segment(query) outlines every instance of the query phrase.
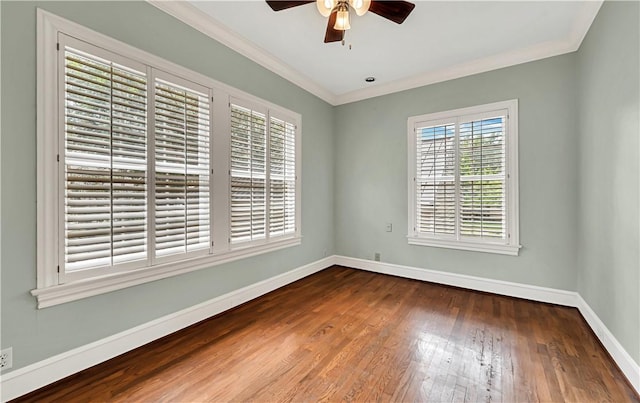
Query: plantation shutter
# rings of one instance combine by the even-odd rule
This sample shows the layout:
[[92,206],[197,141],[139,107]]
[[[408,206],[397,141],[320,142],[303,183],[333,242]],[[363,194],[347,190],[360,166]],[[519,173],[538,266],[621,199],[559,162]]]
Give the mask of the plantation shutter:
[[210,111],[209,96],[206,89],[194,89],[157,78],[155,84],[155,217],[155,251],[157,257],[187,253],[199,250],[208,250],[210,245]]
[[[300,183],[297,175],[300,164],[300,115],[218,82],[204,75],[46,13],[40,16],[45,28],[39,33],[41,64],[38,74],[38,87],[42,97],[38,103],[37,163],[38,185],[38,285],[34,293],[40,308],[112,290],[115,281],[118,288],[207,266],[211,266],[300,244]],[[63,295],[56,291],[59,285],[72,291]]]
[[266,114],[235,104],[231,104],[231,198],[230,239],[232,243],[262,239],[266,238],[266,163],[267,151]]
[[455,236],[456,224],[456,179],[455,175],[456,149],[455,123],[444,123],[433,125],[419,125],[416,129],[416,161],[417,167],[415,183],[416,189],[416,232],[425,233],[447,236]]
[[[147,101],[145,72],[113,62],[108,52],[84,44],[83,46],[64,45],[64,156],[64,273],[134,262],[144,265],[147,255],[146,223],[147,219],[147,165],[146,148],[147,132],[146,115]],[[78,50],[79,46],[90,51]],[[75,43],[69,39],[66,43]]]
[[415,190],[416,203],[415,232],[430,235],[442,239],[475,239],[502,240],[506,239],[506,185],[505,164],[506,152],[505,143],[507,114],[506,110],[452,119],[450,122],[426,122],[415,124],[416,165]]
[[270,121],[269,153],[270,171],[270,181],[269,232],[272,237],[294,233],[296,228],[295,217],[295,193],[296,187],[295,156],[295,140],[296,126],[292,123],[272,117]]
[[463,119],[460,125],[460,233],[461,237],[488,238],[504,239],[506,232],[505,175],[505,132],[506,112],[502,115],[492,116],[473,119]]

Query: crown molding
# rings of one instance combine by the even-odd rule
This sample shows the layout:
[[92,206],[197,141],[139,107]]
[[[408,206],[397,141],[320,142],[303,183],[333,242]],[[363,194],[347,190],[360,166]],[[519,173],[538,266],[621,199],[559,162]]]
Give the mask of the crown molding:
[[344,104],[415,88],[499,69],[572,52],[577,51],[595,18],[604,0],[584,1],[582,9],[571,30],[568,37],[564,40],[550,41],[513,51],[490,56],[438,70],[424,73],[363,89],[341,94],[336,96],[336,105]]
[[578,50],[604,2],[604,0],[585,1],[580,13],[574,23],[568,40],[575,46],[575,50]]
[[281,60],[239,35],[186,1],[146,0],[150,4],[190,26],[276,74],[332,105],[336,105],[336,96],[306,76],[295,70]]
[[597,14],[604,0],[585,1],[579,15],[566,38],[539,44],[526,48],[499,54],[385,83],[341,94],[334,94],[308,77],[294,69],[278,58],[232,31],[186,1],[145,0],[150,4],[185,23],[269,70],[334,106],[345,104],[459,78],[572,52],[577,51]]
[[467,62],[389,82],[375,86],[338,95],[336,101],[340,105],[389,94],[421,87],[503,68],[538,60],[571,52],[576,50],[571,42],[565,42],[553,41],[540,44],[527,48],[491,56]]

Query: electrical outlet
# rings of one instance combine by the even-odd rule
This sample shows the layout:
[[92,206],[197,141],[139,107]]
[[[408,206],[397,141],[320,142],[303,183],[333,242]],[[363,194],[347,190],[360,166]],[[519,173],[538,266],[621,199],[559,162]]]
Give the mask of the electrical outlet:
[[374,260],[376,261],[380,261],[380,253],[378,252],[377,251],[374,255]]
[[8,348],[0,351],[0,370],[4,370],[8,369],[12,367],[12,347]]

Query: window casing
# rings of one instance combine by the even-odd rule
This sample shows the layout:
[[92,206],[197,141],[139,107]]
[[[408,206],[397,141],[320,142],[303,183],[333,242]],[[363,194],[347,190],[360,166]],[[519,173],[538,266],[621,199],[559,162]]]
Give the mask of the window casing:
[[518,220],[517,99],[473,107],[412,117],[408,118],[409,174],[409,233],[408,238],[410,244],[514,255],[518,255],[519,247]]
[[[300,119],[299,115],[44,11],[38,9],[38,287],[31,292],[38,298],[38,307],[49,306],[294,245],[300,244]],[[251,120],[238,123],[238,108],[251,111]]]

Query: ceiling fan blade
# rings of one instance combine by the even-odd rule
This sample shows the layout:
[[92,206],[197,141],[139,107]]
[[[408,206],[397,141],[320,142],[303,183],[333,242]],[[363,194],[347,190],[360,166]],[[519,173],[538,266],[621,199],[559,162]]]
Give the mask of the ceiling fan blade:
[[415,4],[405,1],[390,1],[372,0],[368,11],[370,11],[394,22],[398,24],[402,24],[415,7]]
[[295,1],[273,0],[266,0],[267,4],[270,6],[273,11],[279,11],[290,8],[310,3],[314,3],[314,0],[300,1]]
[[342,41],[344,37],[344,31],[334,29],[335,24],[337,16],[337,9],[334,9],[329,17],[326,31],[324,41],[324,43],[328,43],[333,42]]

